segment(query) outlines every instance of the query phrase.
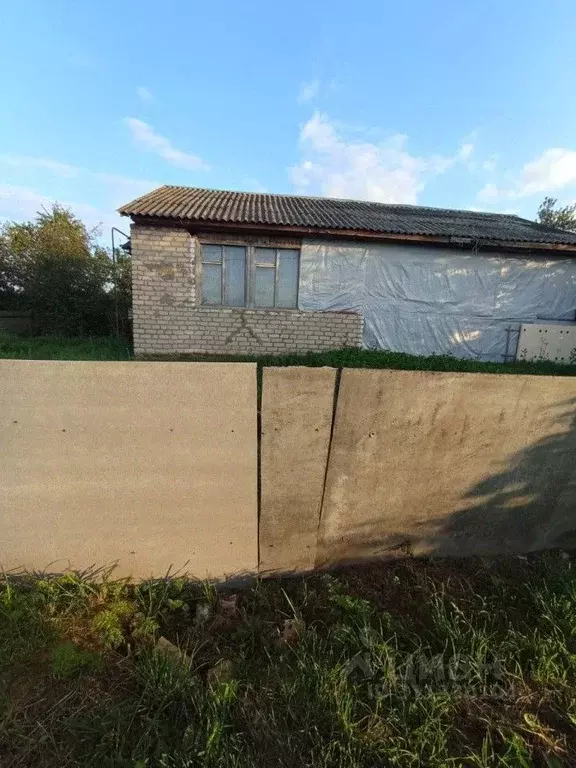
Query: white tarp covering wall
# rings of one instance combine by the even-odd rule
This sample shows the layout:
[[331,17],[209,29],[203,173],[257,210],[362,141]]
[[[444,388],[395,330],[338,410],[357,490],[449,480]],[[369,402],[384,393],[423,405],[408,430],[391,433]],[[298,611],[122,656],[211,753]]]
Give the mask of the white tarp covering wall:
[[[544,319],[574,320],[576,308],[576,259],[544,257],[444,249],[407,245],[350,243],[342,240],[326,241],[304,240],[301,253],[299,308],[305,310],[348,310],[360,312],[364,318],[364,346],[424,355],[451,354],[458,357],[501,361],[506,353],[507,327],[519,328],[519,323]],[[509,353],[515,354],[515,336],[513,336]]]

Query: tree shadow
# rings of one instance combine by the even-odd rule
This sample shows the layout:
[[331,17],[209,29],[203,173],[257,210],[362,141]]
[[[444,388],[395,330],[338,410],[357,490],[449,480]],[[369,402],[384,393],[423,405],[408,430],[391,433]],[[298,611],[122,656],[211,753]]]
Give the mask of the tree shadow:
[[342,530],[340,537],[319,539],[317,565],[330,565],[410,555],[442,557],[522,553],[551,548],[576,548],[576,396],[542,410],[551,432],[513,454],[494,471],[468,489],[460,498],[461,504],[444,516],[427,515],[425,498],[418,518],[407,519],[404,527],[397,517],[387,517],[385,501],[381,506],[381,513],[369,520]]
[[443,535],[458,540],[473,533],[480,548],[487,549],[495,546],[498,550],[527,551],[559,546],[575,546],[576,540],[576,397],[553,406],[555,413],[552,423],[562,430],[546,436],[512,455],[501,471],[491,475],[468,490],[464,498],[476,501],[472,506],[459,510],[449,517],[443,527]]

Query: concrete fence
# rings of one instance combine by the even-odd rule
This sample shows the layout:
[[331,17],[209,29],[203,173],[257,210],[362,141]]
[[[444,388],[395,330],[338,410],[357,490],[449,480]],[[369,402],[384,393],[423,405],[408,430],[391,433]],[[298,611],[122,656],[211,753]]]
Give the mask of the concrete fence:
[[48,569],[56,571],[118,563],[118,575],[159,576],[179,569],[204,578],[257,570],[257,478],[256,365],[113,362],[57,362],[0,360],[0,563],[6,568]]
[[[288,381],[286,369],[265,369],[263,382],[262,495],[260,526],[260,559],[262,570],[286,570],[397,555],[463,555],[523,552],[557,546],[576,547],[576,378],[344,369],[337,387],[329,369],[313,371],[291,368]],[[335,403],[330,429],[325,422]]]
[[239,573],[300,571],[336,563],[397,556],[494,554],[576,546],[576,378],[316,368],[266,368],[263,375],[260,436],[257,431],[256,367],[250,364],[0,361],[0,564],[5,568],[61,570],[118,563],[118,573],[144,577],[179,570],[201,577],[219,578]]

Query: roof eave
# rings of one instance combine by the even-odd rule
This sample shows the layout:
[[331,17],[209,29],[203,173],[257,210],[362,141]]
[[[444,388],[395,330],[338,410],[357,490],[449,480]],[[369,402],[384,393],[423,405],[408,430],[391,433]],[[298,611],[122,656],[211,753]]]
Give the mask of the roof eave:
[[537,251],[554,252],[559,255],[576,254],[576,243],[548,243],[521,241],[511,241],[480,238],[398,233],[385,233],[366,230],[357,230],[273,224],[225,222],[216,222],[168,217],[138,215],[120,208],[121,215],[130,216],[134,223],[144,225],[184,228],[194,234],[199,232],[260,233],[268,235],[279,234],[287,234],[297,237],[335,237],[349,239],[385,242],[403,242],[427,245],[441,245],[457,249],[466,249],[501,250],[518,252]]

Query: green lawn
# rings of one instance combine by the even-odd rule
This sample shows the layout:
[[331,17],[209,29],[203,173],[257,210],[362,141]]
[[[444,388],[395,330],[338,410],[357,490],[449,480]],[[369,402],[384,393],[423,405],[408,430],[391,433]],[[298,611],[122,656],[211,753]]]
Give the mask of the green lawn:
[[[192,767],[375,768],[381,766],[508,766],[512,767],[576,765],[576,570],[570,558],[561,552],[537,556],[459,561],[402,561],[284,580],[258,581],[243,591],[215,593],[212,588],[180,578],[132,586],[109,579],[99,583],[69,574],[58,578],[5,577],[0,584],[0,765],[64,768],[68,766],[188,768]],[[156,647],[161,635],[179,648],[171,651]]]
[[[282,580],[257,581],[242,591],[216,593],[212,588],[183,578],[134,585],[108,578],[5,576],[0,579],[0,765],[4,768],[196,768],[341,768],[496,766],[503,768],[576,765],[576,560],[558,551],[537,556],[457,561],[407,560]],[[259,358],[261,365],[297,364],[447,370],[575,374],[575,368],[548,365],[485,365],[444,358],[420,358],[393,353],[347,350],[319,355]],[[129,347],[112,339],[23,339],[1,336],[0,358],[130,360]],[[157,648],[161,636],[178,648],[168,651]]]
[[[576,365],[560,365],[553,363],[488,363],[457,359],[449,356],[436,356],[424,357],[395,352],[351,349],[344,349],[320,353],[296,354],[276,356],[271,355],[253,356],[227,356],[193,355],[174,357],[166,356],[161,359],[175,359],[197,361],[254,361],[261,366],[287,366],[292,365],[421,370],[500,373],[519,373],[549,375],[576,375]],[[79,360],[127,360],[133,358],[130,346],[125,340],[112,337],[98,338],[21,337],[0,333],[0,358]]]
[[125,340],[119,340],[114,337],[74,338],[63,338],[46,336],[42,337],[32,337],[18,336],[0,332],[0,358],[34,359],[39,360],[127,360],[132,358],[131,348]]

